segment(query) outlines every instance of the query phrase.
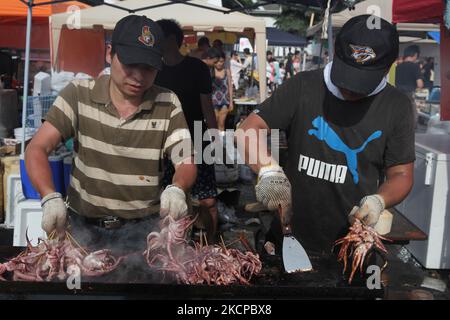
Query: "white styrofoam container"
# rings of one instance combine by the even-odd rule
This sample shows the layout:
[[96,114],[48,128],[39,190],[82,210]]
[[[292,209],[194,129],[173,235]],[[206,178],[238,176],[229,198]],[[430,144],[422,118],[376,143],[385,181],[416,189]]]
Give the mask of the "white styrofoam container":
[[43,72],[38,72],[34,77],[33,95],[36,96],[47,96],[51,94],[51,78],[50,74]]
[[20,201],[24,200],[25,198],[23,194],[22,189],[20,174],[12,174],[7,177],[6,191],[6,195],[7,199],[5,209],[5,224],[7,228],[14,228],[14,217],[15,209],[17,205]]
[[42,214],[42,210],[40,200],[32,199],[28,199],[18,203],[15,210],[15,214],[13,242],[13,246],[20,247],[26,246],[26,233],[33,246],[36,246],[38,243],[38,238],[46,239],[46,235],[45,231],[41,228]]

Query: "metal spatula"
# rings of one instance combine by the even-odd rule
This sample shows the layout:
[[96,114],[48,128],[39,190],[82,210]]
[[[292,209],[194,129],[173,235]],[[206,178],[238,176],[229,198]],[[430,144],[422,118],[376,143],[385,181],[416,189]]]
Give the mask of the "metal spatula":
[[282,208],[280,204],[279,211],[281,222],[283,236],[283,241],[282,254],[284,267],[286,272],[289,273],[311,271],[312,267],[310,260],[305,250],[296,238],[292,235],[290,223],[290,220],[292,216],[291,208]]

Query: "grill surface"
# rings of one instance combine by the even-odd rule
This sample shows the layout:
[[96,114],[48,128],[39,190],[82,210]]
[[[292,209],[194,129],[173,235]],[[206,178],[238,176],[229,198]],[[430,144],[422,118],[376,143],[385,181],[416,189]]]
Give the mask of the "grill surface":
[[[351,286],[347,284],[346,279],[342,274],[342,265],[336,262],[336,255],[310,254],[310,258],[314,268],[312,272],[292,274],[287,274],[283,272],[281,257],[277,256],[263,256],[263,269],[260,274],[251,280],[252,285],[248,286],[242,285],[218,286],[198,285],[175,285],[173,279],[162,279],[162,274],[153,272],[147,267],[143,257],[137,255],[126,259],[118,269],[107,275],[96,278],[84,278],[81,282],[81,290],[69,290],[65,282],[26,282],[12,281],[0,282],[0,298],[7,299],[62,298],[100,298],[134,299],[138,298],[151,299],[239,299],[243,298],[252,299],[309,298],[318,299],[322,298],[353,299],[371,299],[384,296],[384,289],[369,290],[365,284],[366,280],[357,274]],[[0,247],[0,261],[4,262],[5,258],[16,256],[22,248]]]

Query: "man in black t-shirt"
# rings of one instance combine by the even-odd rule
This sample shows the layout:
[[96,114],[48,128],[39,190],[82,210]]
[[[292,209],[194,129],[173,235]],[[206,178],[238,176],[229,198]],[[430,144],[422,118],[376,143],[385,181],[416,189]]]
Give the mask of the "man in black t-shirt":
[[[212,82],[208,66],[203,62],[196,58],[182,55],[179,50],[182,43],[184,35],[178,23],[173,20],[159,20],[157,22],[163,31],[166,39],[163,45],[163,69],[159,71],[155,80],[155,84],[172,90],[179,98],[192,137],[196,139],[194,128],[195,123],[201,124],[202,130],[200,139],[202,139],[207,128],[217,128],[217,125],[211,99],[212,87]],[[214,241],[218,220],[216,204],[215,198],[217,194],[215,178],[214,166],[202,163],[197,165],[197,179],[192,189],[192,195],[198,199],[200,203],[200,207],[203,213],[210,216],[210,227],[207,231],[208,241]],[[174,172],[174,168],[169,161],[165,161],[166,167],[162,185],[171,184],[172,176]],[[199,145],[194,143],[196,153],[202,155],[203,150],[208,144]]]
[[[250,129],[282,129],[288,132],[288,159],[284,171],[273,159],[270,165],[263,164],[259,155],[257,163],[249,164],[258,175],[256,189],[257,200],[273,211],[279,206],[292,207],[291,225],[293,233],[308,250],[329,252],[335,240],[348,232],[349,223],[355,217],[372,226],[376,224],[382,211],[402,201],[410,191],[413,181],[413,163],[415,159],[413,111],[408,97],[387,83],[386,76],[397,56],[399,39],[395,27],[381,18],[381,29],[370,28],[372,16],[365,15],[352,18],[345,24],[336,38],[334,60],[323,69],[298,74],[278,88],[240,127],[245,133]],[[275,218],[271,232],[271,241],[281,242],[281,229]],[[246,145],[246,160],[251,159],[248,145]],[[380,180],[384,173],[385,181]]]
[[396,69],[396,80],[395,86],[400,90],[405,93],[412,98],[416,88],[420,89],[424,87],[423,78],[420,68],[419,63],[418,65],[417,60],[420,54],[420,48],[416,45],[411,45],[406,48],[404,52],[404,59],[403,63],[399,64]]

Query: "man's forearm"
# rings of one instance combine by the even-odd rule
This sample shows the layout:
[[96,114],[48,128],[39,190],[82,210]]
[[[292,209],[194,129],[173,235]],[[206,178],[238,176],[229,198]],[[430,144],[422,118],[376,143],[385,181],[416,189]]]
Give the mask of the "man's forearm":
[[28,175],[33,185],[42,197],[43,197],[50,193],[55,192],[55,188],[53,183],[51,169],[48,160],[48,155],[45,150],[36,146],[30,145],[27,149],[25,155],[25,162]]
[[187,192],[192,186],[195,183],[197,175],[197,167],[194,161],[191,157],[191,163],[184,162],[175,166],[175,173],[173,177],[172,183],[180,188],[184,191]]
[[399,172],[394,174],[390,177],[379,187],[378,194],[382,196],[385,202],[385,207],[389,208],[401,202],[407,196],[411,189],[413,181],[411,176],[407,174]]

